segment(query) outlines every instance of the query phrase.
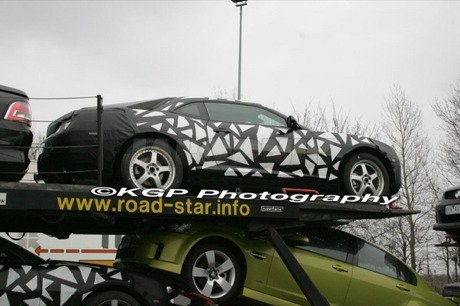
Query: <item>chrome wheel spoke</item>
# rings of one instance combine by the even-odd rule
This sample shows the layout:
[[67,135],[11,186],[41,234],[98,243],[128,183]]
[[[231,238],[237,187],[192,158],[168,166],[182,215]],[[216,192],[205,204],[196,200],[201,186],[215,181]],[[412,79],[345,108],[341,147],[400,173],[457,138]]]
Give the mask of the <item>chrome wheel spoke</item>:
[[169,166],[159,166],[158,169],[157,173],[158,171],[158,173],[171,172],[171,167]]
[[368,171],[367,166],[366,164],[362,164],[361,163],[360,168],[361,166],[362,176],[368,175]]
[[140,159],[135,159],[133,162],[134,165],[144,170],[145,172],[148,166],[148,163],[147,163]]
[[192,276],[195,277],[206,277],[207,279],[208,275],[208,274],[207,270],[199,267],[194,267],[192,271]]
[[375,179],[379,179],[379,175],[376,173],[374,173],[369,176],[371,181],[374,181]]
[[158,153],[155,151],[151,151],[149,152],[150,154],[150,158],[149,162],[151,163],[155,163],[155,164],[157,163]]
[[376,195],[377,194],[377,190],[374,185],[371,184],[367,187],[372,191],[372,195]]
[[202,294],[209,297],[212,295],[212,291],[214,286],[214,280],[208,280],[205,284],[205,285],[201,291]]
[[137,179],[137,181],[139,185],[143,185],[151,176],[146,172],[144,172],[144,173],[141,177]]
[[162,188],[163,187],[163,183],[161,181],[159,176],[155,175],[153,175],[152,178],[156,187],[158,188]]
[[215,266],[215,252],[213,251],[207,251],[205,255],[206,255],[206,257],[208,268],[214,268]]
[[225,262],[218,267],[216,268],[218,269],[220,273],[228,271],[234,269],[234,266],[231,260],[229,259],[228,258]]
[[364,193],[366,189],[366,185],[361,182],[360,185],[360,187],[358,191],[357,190],[357,195],[359,196],[363,196]]
[[232,288],[232,284],[230,283],[225,279],[221,277],[221,278],[218,279],[217,282],[224,292],[229,292]]

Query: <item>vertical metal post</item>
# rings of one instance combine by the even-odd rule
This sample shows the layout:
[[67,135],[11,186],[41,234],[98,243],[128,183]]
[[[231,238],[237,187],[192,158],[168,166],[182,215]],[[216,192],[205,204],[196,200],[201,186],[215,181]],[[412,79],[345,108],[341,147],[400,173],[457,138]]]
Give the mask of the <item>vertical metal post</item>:
[[239,6],[240,10],[240,17],[239,36],[239,54],[238,73],[238,94],[237,99],[240,100],[241,100],[241,73],[242,53],[242,19],[243,5],[241,5]]
[[270,228],[266,231],[266,235],[284,263],[299,287],[304,294],[306,298],[312,306],[330,306],[329,302],[325,298],[304,270],[300,264],[291,252],[275,228]]
[[98,184],[100,186],[102,186],[102,181],[103,159],[103,134],[102,123],[103,103],[103,99],[101,95],[97,95],[97,131],[98,139],[97,137],[98,143],[98,154],[97,158]]

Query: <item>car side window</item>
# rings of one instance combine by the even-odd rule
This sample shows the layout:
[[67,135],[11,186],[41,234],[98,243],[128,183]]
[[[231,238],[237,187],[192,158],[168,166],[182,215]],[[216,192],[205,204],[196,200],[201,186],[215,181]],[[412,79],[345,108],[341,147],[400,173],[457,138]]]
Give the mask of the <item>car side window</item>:
[[204,104],[209,114],[210,120],[216,121],[231,122],[245,124],[251,124],[272,126],[279,127],[286,127],[286,120],[282,117],[263,108],[249,105],[235,104],[220,102],[210,102]]
[[347,261],[347,257],[349,248],[349,240],[347,236],[339,234],[341,232],[334,232],[333,235],[329,233],[318,230],[310,233],[306,234],[309,240],[308,245],[298,246],[296,247],[298,248],[332,258],[345,262]]
[[405,282],[414,284],[415,278],[412,273],[408,268],[401,264],[399,260],[392,255],[372,245],[365,242],[366,241],[358,240],[357,264],[358,266],[365,269],[382,274],[401,280]]
[[191,103],[182,106],[176,109],[175,112],[183,115],[197,118],[201,118],[204,117],[201,111],[200,107],[200,103]]
[[405,266],[400,263],[399,264],[398,275],[398,279],[402,280],[402,281],[416,285],[416,278],[414,274]]

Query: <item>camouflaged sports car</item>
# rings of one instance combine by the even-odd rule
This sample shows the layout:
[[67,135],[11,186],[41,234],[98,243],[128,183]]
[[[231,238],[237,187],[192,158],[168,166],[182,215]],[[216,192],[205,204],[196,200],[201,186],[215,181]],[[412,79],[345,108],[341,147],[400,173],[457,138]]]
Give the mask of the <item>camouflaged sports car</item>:
[[[280,187],[305,188],[315,189],[324,193],[388,195],[395,194],[400,187],[400,165],[395,151],[384,143],[365,137],[327,132],[312,131],[298,124],[293,118],[258,104],[203,98],[166,98],[148,101],[106,106],[103,115],[103,185],[146,188],[203,188],[220,187],[227,190],[239,188],[244,191],[280,191]],[[97,176],[97,149],[96,108],[84,108],[64,115],[49,125],[43,151],[38,160],[39,177],[46,182],[65,183],[77,183],[95,180]]]
[[0,305],[46,305],[50,306],[65,305],[72,306],[76,305],[89,306],[117,305],[128,306],[167,306],[172,305],[169,300],[165,285],[157,280],[142,274],[132,271],[125,271],[108,267],[60,261],[47,261],[33,254],[19,246],[3,238],[0,238]]

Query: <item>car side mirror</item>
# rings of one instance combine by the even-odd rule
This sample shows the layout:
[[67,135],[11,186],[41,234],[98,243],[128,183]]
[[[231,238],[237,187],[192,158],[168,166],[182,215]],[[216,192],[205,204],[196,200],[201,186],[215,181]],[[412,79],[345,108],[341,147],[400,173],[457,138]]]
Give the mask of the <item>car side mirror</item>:
[[295,236],[291,236],[286,239],[286,244],[290,246],[308,246],[309,244],[309,238],[305,236],[299,235],[293,235]]
[[288,116],[286,120],[287,126],[289,129],[294,130],[299,130],[301,128],[297,121],[296,120],[293,116]]

